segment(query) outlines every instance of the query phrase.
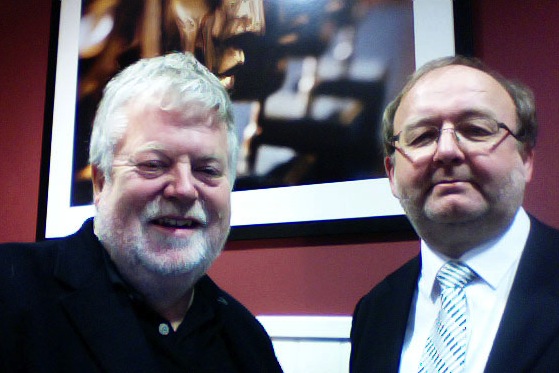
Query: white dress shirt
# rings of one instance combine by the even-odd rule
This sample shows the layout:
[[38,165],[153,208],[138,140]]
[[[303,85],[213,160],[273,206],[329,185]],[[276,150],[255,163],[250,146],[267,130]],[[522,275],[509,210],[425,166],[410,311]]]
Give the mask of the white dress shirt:
[[[501,236],[494,240],[470,251],[462,256],[459,260],[465,263],[480,276],[465,288],[469,312],[468,321],[471,327],[464,372],[483,372],[497,331],[530,229],[530,220],[524,209],[520,208],[508,230]],[[400,372],[417,372],[424,348],[440,308],[440,288],[436,280],[436,274],[449,258],[431,249],[423,240],[421,250],[422,268],[411,308],[401,357]]]

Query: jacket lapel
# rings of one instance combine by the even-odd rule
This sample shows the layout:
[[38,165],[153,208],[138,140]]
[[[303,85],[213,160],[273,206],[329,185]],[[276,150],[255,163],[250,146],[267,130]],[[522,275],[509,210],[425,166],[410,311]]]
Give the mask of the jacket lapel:
[[420,269],[420,258],[416,257],[378,285],[373,294],[367,295],[357,306],[352,328],[352,344],[351,371],[368,372],[398,372],[402,348],[403,346],[409,313]]
[[538,359],[553,340],[559,337],[559,263],[557,254],[559,250],[559,233],[532,219],[532,227],[517,272],[486,368],[486,372],[497,372],[530,371],[537,363]]
[[380,309],[384,315],[378,320],[390,320],[390,322],[385,322],[379,327],[385,331],[381,334],[391,337],[380,343],[377,342],[378,356],[394,356],[388,370],[383,369],[388,367],[379,367],[386,371],[398,372],[402,350],[412,302],[421,266],[419,257],[418,257],[407,263],[402,272],[397,272],[396,275],[389,279],[389,290],[391,294],[387,299],[386,305]]
[[126,297],[116,293],[108,280],[102,257],[102,247],[93,234],[86,226],[62,247],[59,254],[55,276],[67,286],[72,289],[61,298],[61,303],[71,322],[75,327],[94,356],[94,360],[99,361],[104,371],[109,372],[153,372],[158,371],[157,365],[140,326]]
[[139,324],[135,322],[135,316],[126,299],[120,299],[115,294],[110,292],[109,285],[98,281],[76,291],[62,300],[62,304],[71,320],[96,358],[101,364],[104,370],[108,372],[152,372],[158,371],[147,343]]

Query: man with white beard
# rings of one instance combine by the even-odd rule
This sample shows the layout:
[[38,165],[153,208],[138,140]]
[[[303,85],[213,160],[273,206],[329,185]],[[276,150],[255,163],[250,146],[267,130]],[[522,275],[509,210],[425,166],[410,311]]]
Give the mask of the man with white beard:
[[230,195],[234,181],[237,150],[230,100],[217,79],[190,54],[174,53],[166,56],[142,60],[124,70],[107,85],[95,119],[90,145],[90,157],[97,214],[72,236],[36,244],[7,244],[0,247],[0,358],[1,371],[58,372],[281,372],[269,338],[263,328],[243,306],[217,286],[205,273],[224,246],[230,227]]

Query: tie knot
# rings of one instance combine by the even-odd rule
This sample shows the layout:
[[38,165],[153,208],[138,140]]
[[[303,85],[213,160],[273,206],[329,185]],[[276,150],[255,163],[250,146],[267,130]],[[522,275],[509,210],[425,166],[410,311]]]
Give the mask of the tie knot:
[[436,277],[442,288],[442,289],[449,288],[455,288],[457,287],[462,288],[464,287],[475,278],[477,277],[476,273],[465,264],[461,262],[450,261],[445,263],[442,268],[438,272]]

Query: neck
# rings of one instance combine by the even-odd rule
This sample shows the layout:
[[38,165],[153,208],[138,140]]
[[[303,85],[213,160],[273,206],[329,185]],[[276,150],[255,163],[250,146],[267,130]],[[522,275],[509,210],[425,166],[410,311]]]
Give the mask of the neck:
[[147,273],[136,268],[136,271],[120,271],[127,280],[138,292],[144,296],[147,304],[161,316],[171,323],[174,329],[176,330],[184,318],[193,301],[195,284],[202,275],[195,273],[189,273],[173,276],[162,276],[151,273]]
[[420,237],[433,249],[453,259],[458,259],[471,250],[495,239],[502,235],[510,225],[511,221],[505,220],[498,224],[487,224],[482,218],[471,222],[449,223],[425,223],[417,224],[415,227]]
[[184,319],[187,312],[190,308],[193,302],[195,292],[193,287],[191,289],[175,302],[175,303],[164,305],[160,303],[152,304],[155,311],[168,321],[170,322],[175,332]]

